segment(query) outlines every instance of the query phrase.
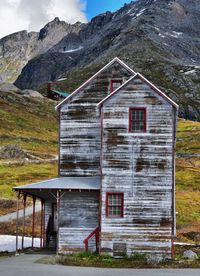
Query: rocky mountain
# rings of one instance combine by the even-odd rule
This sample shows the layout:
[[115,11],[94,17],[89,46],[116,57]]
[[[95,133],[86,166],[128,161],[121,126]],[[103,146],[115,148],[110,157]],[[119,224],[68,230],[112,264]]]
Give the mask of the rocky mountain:
[[[20,72],[22,67],[21,60],[26,64],[17,79],[15,85],[23,89],[36,89],[48,81],[53,81],[63,76],[67,78],[62,87],[68,91],[74,88],[74,84],[70,81],[73,75],[75,75],[76,88],[91,73],[117,55],[136,71],[140,72],[148,78],[163,90],[177,102],[180,104],[180,115],[186,118],[200,120],[200,6],[200,1],[196,0],[189,1],[185,0],[138,0],[125,5],[119,10],[114,13],[108,12],[95,17],[87,24],[81,24],[69,25],[57,19],[50,23],[42,29],[39,34],[35,33],[28,34],[24,32],[16,35],[27,37],[22,44],[16,37],[16,48],[19,52],[17,61],[21,67],[20,70],[15,68],[14,71],[15,78]],[[58,35],[55,27],[52,31],[47,26],[58,22],[60,35]],[[33,43],[26,42],[34,39],[36,35],[37,41],[32,48],[27,46]],[[4,55],[11,55],[12,51],[4,51]],[[57,35],[57,40],[52,34],[53,30]],[[9,58],[12,64],[13,59]]]
[[63,21],[60,21],[59,18],[55,18],[54,20],[50,22],[39,31],[41,32],[31,32],[29,33],[26,31],[17,32],[0,39],[0,82],[11,82],[15,81],[20,74],[22,69],[29,61],[35,57],[45,53],[55,45],[61,41],[63,37],[64,37],[70,33],[78,33],[84,24],[78,23],[71,25]]

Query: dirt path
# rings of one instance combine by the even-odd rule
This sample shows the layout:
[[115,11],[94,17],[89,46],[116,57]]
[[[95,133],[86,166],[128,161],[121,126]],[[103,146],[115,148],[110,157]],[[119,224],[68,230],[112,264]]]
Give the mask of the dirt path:
[[[0,216],[0,222],[8,222],[12,220],[15,220],[16,218],[16,212],[12,212],[14,213],[10,213],[3,216]],[[33,209],[33,207],[31,206],[29,207],[27,207],[25,213],[26,216],[28,216],[32,215]],[[35,207],[35,211],[37,212],[41,210],[41,206],[40,203],[37,203]],[[20,210],[19,213],[19,218],[22,218],[23,216],[23,210]]]
[[14,161],[12,160],[6,160],[0,161],[0,165],[14,165],[23,164],[21,163],[26,164],[38,164],[49,163],[53,163],[58,161],[58,157],[56,156],[55,158],[47,159],[34,159],[30,160],[32,159],[15,160]]

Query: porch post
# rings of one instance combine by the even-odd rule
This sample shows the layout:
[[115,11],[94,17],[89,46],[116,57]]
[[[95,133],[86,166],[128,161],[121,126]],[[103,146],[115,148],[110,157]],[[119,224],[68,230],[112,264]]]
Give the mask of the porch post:
[[34,195],[33,200],[33,210],[32,225],[32,249],[34,246],[34,242],[35,228],[35,206],[36,198]]
[[23,196],[23,220],[22,235],[22,251],[24,248],[24,242],[25,228],[25,214],[26,202],[27,196],[25,193]]
[[57,228],[57,254],[59,250],[59,231],[60,217],[60,191],[57,191],[57,197],[56,195],[57,201],[57,225],[58,223]]
[[19,228],[18,230],[19,226],[19,204],[20,196],[20,192],[17,192],[17,205],[16,220],[16,256],[18,253],[18,236]]
[[40,236],[40,248],[42,248],[43,240],[42,242],[43,236],[43,201],[41,198],[41,221]]

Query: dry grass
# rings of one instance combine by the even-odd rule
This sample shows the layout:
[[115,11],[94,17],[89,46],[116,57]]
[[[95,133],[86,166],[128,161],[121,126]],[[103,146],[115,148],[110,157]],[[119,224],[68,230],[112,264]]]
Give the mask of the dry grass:
[[[13,221],[5,222],[0,222],[0,234],[4,234],[15,235],[16,233],[16,220],[11,220]],[[32,216],[28,216],[30,217],[26,217],[25,224],[25,236],[30,237],[32,236]],[[35,216],[35,237],[40,237],[40,222],[41,218],[40,213],[39,211]],[[19,219],[19,235],[22,235],[22,228],[23,218]]]

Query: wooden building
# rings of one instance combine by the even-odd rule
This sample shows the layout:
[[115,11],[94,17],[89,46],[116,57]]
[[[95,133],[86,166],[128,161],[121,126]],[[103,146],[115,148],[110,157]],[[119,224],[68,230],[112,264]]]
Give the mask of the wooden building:
[[58,178],[22,186],[15,188],[19,199],[21,195],[25,202],[27,196],[32,196],[35,202],[36,197],[41,199],[42,205],[41,234],[41,246],[56,246],[58,252],[74,252],[88,250],[108,253],[114,256],[130,255],[136,252],[145,253],[156,253],[165,256],[173,256],[173,241],[175,234],[175,160],[174,156],[176,135],[177,104],[140,74],[136,73],[119,59],[115,58],[59,104],[56,108],[59,113],[60,126],[59,133],[59,173]]

